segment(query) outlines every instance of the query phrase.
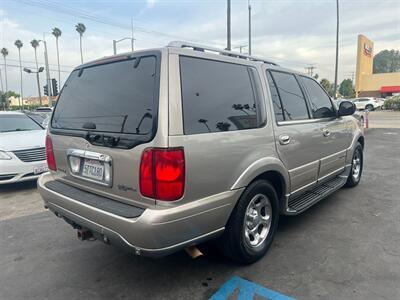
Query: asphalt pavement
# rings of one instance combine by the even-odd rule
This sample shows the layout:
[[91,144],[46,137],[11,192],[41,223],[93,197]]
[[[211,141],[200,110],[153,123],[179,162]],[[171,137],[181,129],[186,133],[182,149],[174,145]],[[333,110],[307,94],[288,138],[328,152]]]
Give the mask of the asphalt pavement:
[[[216,293],[225,282],[236,276],[297,299],[400,299],[400,129],[368,129],[366,139],[364,174],[358,187],[351,189],[342,189],[299,216],[281,218],[276,238],[268,254],[257,263],[249,266],[238,265],[215,254],[210,254],[193,260],[183,251],[161,259],[151,259],[135,256],[99,242],[82,242],[77,239],[74,230],[68,225],[43,208],[35,183],[26,183],[0,188],[0,299],[207,299]],[[266,299],[258,295],[256,299]]]

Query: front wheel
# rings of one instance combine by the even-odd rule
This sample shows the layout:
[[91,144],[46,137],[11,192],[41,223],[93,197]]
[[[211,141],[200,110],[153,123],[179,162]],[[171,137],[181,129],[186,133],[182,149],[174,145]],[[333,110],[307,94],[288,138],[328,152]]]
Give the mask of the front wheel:
[[374,109],[373,105],[370,105],[370,104],[366,106],[365,109],[371,111],[375,110]]
[[240,198],[232,213],[228,222],[224,233],[219,241],[220,248],[225,255],[234,260],[243,263],[252,263],[258,260],[265,255],[271,245],[277,228],[279,217],[279,204],[277,195],[274,188],[268,181],[258,180],[249,185]]
[[345,185],[347,187],[354,187],[358,185],[360,181],[362,173],[363,167],[363,149],[361,144],[359,143],[358,142],[353,155],[351,167],[351,171],[348,177],[347,181]]

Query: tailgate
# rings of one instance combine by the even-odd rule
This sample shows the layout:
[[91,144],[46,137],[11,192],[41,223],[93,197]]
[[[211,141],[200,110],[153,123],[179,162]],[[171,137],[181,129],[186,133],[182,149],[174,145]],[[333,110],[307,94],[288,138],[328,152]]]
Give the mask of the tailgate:
[[133,204],[143,208],[155,205],[155,200],[141,196],[139,189],[139,174],[140,162],[143,150],[148,147],[167,147],[168,139],[160,128],[167,119],[163,116],[167,102],[166,93],[163,89],[165,78],[161,76],[161,51],[146,51],[81,66],[72,72],[61,93],[49,127],[49,134],[52,141],[57,170],[54,174],[59,180],[81,189],[128,204]]

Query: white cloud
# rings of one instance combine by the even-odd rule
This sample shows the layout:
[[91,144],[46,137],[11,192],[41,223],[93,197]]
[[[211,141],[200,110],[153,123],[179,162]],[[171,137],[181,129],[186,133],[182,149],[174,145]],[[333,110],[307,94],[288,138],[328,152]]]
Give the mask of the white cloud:
[[154,6],[157,1],[158,0],[147,0],[146,3],[147,3],[147,7],[152,8]]

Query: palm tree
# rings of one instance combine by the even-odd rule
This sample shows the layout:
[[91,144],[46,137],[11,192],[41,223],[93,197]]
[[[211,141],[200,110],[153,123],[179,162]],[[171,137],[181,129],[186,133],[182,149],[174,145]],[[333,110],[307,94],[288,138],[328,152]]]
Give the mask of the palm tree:
[[80,37],[80,47],[81,59],[81,63],[83,63],[83,59],[82,46],[82,37],[84,33],[86,30],[86,28],[84,24],[82,23],[78,23],[75,27],[77,32],[79,33]]
[[2,56],[3,54],[5,69],[5,100],[6,98],[5,108],[9,107],[8,106],[8,96],[7,98],[8,93],[8,89],[7,74],[7,62],[6,57],[9,53],[7,48],[3,47],[0,52],[1,52]]
[[19,58],[20,72],[20,100],[19,105],[21,108],[21,102],[23,108],[23,88],[22,71],[21,54],[21,49],[23,46],[23,44],[21,40],[17,39],[14,44],[18,49]]
[[34,48],[35,54],[35,59],[37,71],[38,71],[39,67],[38,69],[37,53],[37,47],[39,47],[39,41],[35,39],[34,39],[30,42],[33,48]]
[[56,48],[57,54],[58,72],[58,84],[61,88],[60,73],[60,66],[59,53],[59,49],[58,40],[61,35],[62,35],[62,31],[58,28],[56,27],[52,29],[52,34],[55,36],[56,40]]

